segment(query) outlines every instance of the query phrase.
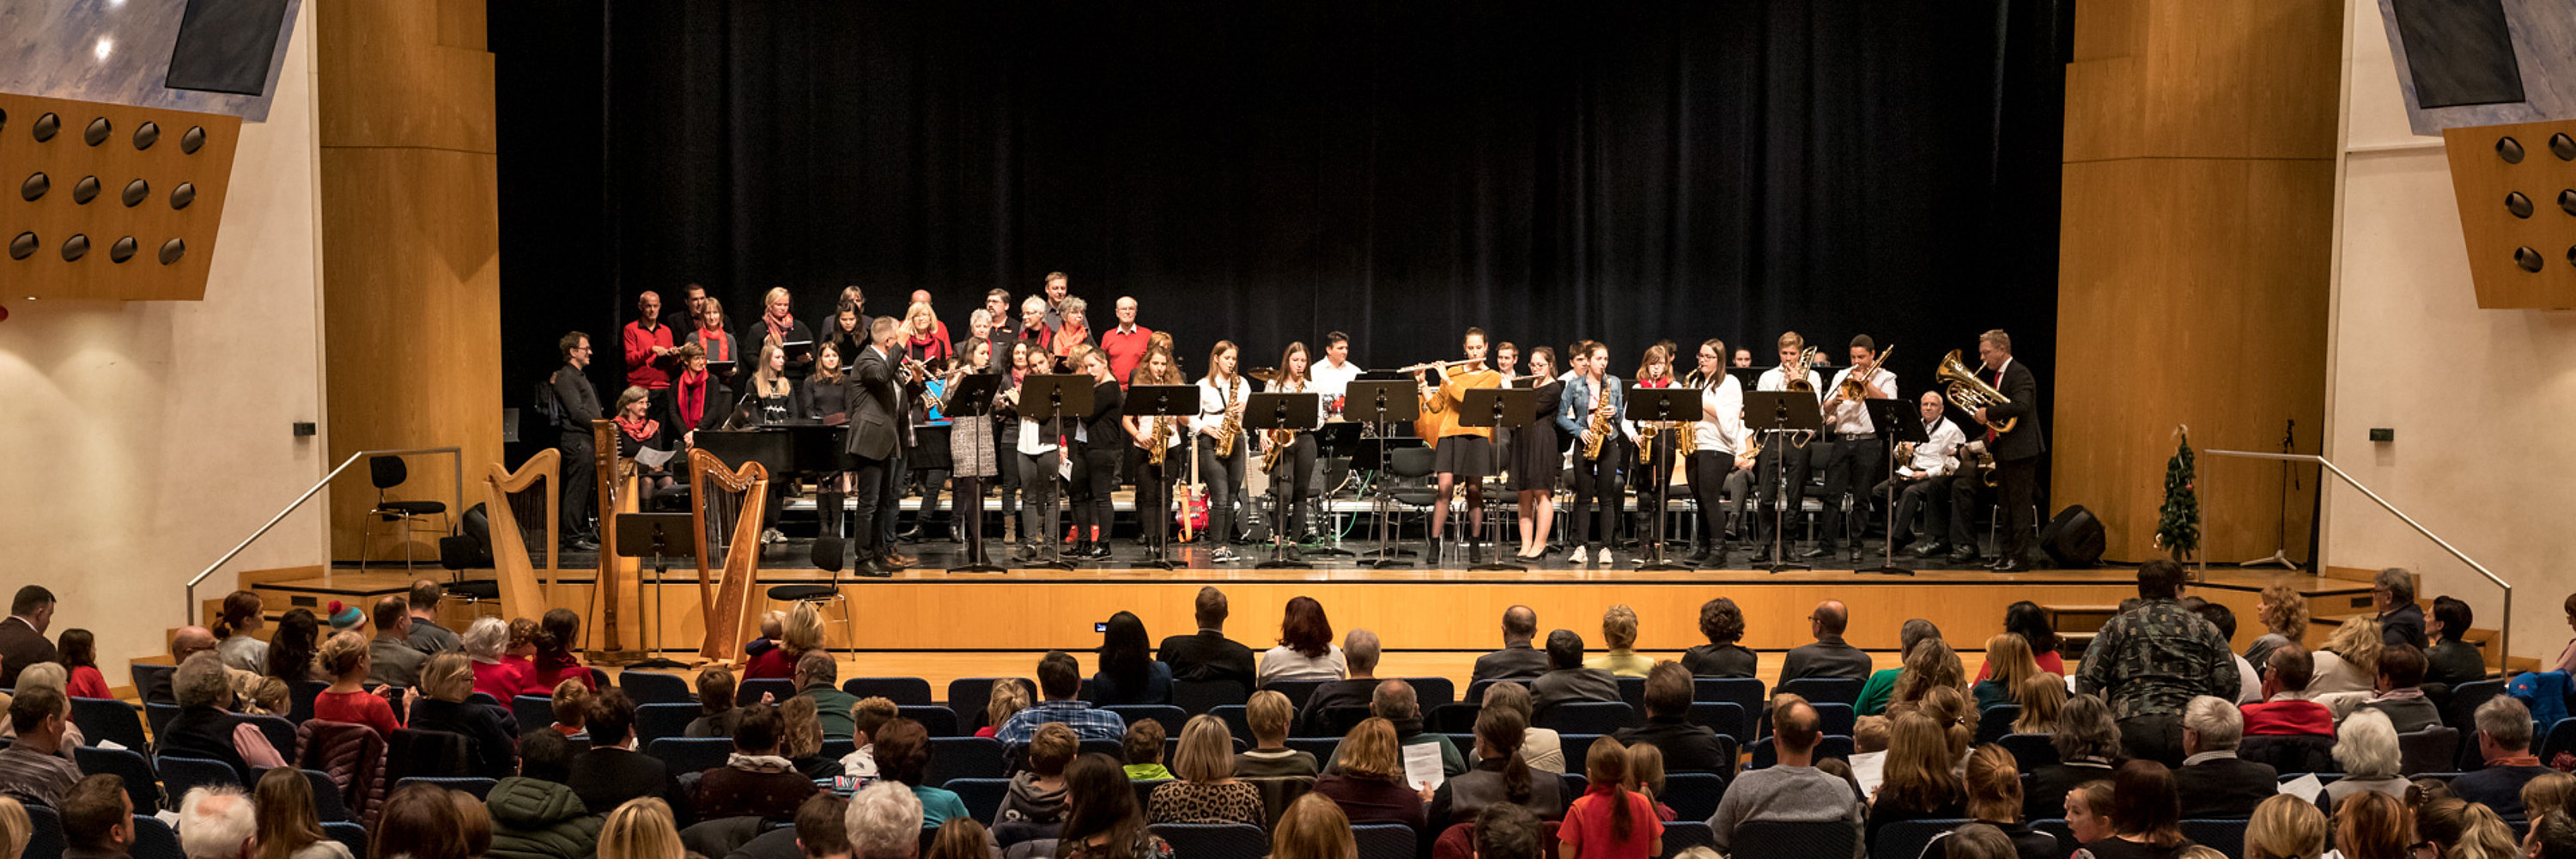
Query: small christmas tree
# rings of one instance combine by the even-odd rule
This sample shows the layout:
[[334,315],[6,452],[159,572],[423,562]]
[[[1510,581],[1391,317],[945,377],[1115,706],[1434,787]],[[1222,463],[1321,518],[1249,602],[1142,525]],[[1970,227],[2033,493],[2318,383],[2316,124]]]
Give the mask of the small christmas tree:
[[2154,539],[2157,545],[2166,550],[2175,561],[2180,562],[2200,547],[2200,507],[2195,490],[2194,455],[2188,441],[2187,430],[2177,429],[2177,452],[2169,459],[2164,483],[2165,497]]

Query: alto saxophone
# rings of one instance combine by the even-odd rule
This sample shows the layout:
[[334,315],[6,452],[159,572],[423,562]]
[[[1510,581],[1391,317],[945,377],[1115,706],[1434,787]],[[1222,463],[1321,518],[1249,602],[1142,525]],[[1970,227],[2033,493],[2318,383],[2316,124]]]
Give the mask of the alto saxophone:
[[1169,443],[1172,435],[1172,429],[1166,418],[1158,416],[1150,419],[1152,428],[1148,435],[1148,445],[1145,456],[1150,465],[1161,468],[1168,454]]
[[1600,405],[1594,409],[1588,428],[1589,438],[1585,443],[1583,453],[1586,460],[1595,460],[1599,458],[1609,434],[1614,430],[1615,412],[1615,405],[1607,396],[1602,396]]
[[1263,454],[1261,468],[1266,473],[1276,471],[1289,447],[1295,441],[1295,430],[1280,429],[1264,431],[1266,448]]
[[1233,410],[1229,404],[1225,419],[1215,434],[1215,455],[1220,459],[1229,457],[1233,451],[1237,440],[1242,434],[1240,414]]
[[1642,463],[1651,462],[1653,457],[1653,446],[1662,429],[1663,424],[1648,422],[1641,426],[1638,433],[1637,452],[1637,462]]

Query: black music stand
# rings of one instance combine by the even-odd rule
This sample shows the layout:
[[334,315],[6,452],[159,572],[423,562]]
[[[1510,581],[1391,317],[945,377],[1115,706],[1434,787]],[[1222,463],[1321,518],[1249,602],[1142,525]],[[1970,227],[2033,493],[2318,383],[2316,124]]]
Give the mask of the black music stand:
[[[1378,568],[1412,566],[1409,561],[1399,560],[1405,550],[1393,547],[1392,495],[1386,483],[1392,451],[1397,447],[1420,446],[1420,438],[1396,439],[1389,436],[1389,425],[1397,420],[1412,421],[1420,415],[1420,387],[1410,379],[1356,381],[1350,383],[1344,406],[1346,417],[1375,424],[1378,438],[1362,442],[1362,455],[1373,454],[1378,466],[1374,480],[1378,521],[1374,527],[1378,548],[1367,553],[1368,565]],[[1372,441],[1376,443],[1373,451],[1369,448]]]
[[[1265,393],[1251,394],[1242,415],[1246,431],[1313,430],[1320,426],[1320,395],[1315,393]],[[1256,564],[1257,569],[1284,568],[1309,568],[1313,566],[1299,559],[1299,553],[1282,533],[1288,521],[1289,489],[1293,482],[1283,482],[1275,472],[1270,477],[1270,486],[1275,499],[1276,519],[1271,529],[1273,544],[1271,559]],[[1294,468],[1294,462],[1283,454],[1280,461],[1287,467]]]
[[[655,607],[660,604],[658,586],[667,570],[667,559],[672,556],[694,556],[697,545],[693,518],[687,513],[629,513],[616,516],[616,533],[609,549],[620,557],[653,560],[653,583],[639,587],[638,606],[640,633],[647,658],[628,664],[628,668],[685,668],[684,664],[658,657],[656,610],[647,607],[646,594],[653,596],[650,601]],[[616,606],[610,605],[606,609],[613,612]]]
[[[1696,422],[1702,414],[1701,389],[1687,387],[1645,388],[1632,385],[1625,392],[1625,419],[1636,423],[1685,424],[1679,431],[1667,433],[1666,448],[1679,462],[1687,459],[1686,451],[1695,445],[1695,429],[1688,425]],[[1694,569],[1690,564],[1671,561],[1665,557],[1669,486],[1669,474],[1655,473],[1651,477],[1656,506],[1651,536],[1639,561],[1641,570],[1653,571]],[[1638,467],[1653,469],[1653,462],[1641,460]],[[1641,496],[1638,500],[1641,507],[1645,499]]]
[[[1362,438],[1362,423],[1350,420],[1335,420],[1324,423],[1317,432],[1319,464],[1337,457],[1347,460],[1355,460],[1360,449]],[[1319,487],[1316,502],[1316,517],[1328,527],[1331,523],[1330,499],[1334,486]],[[1333,544],[1301,550],[1304,555],[1323,555],[1350,557],[1354,554]],[[1333,540],[1338,543],[1339,536],[1336,530]]]
[[1903,443],[1925,444],[1929,439],[1918,418],[1909,412],[1909,400],[1873,398],[1864,400],[1864,406],[1879,434],[1886,443],[1889,460],[1886,524],[1885,560],[1880,568],[1854,570],[1859,573],[1914,576],[1916,571],[1895,564],[1894,521],[1897,489],[1894,474],[1897,463],[1896,450]]
[[[960,377],[956,383],[946,391],[941,413],[949,418],[989,416],[1002,378],[999,373],[969,373]],[[950,573],[1006,573],[1007,569],[990,562],[988,551],[980,537],[968,541],[967,563],[945,570]],[[983,510],[983,499],[979,496],[970,502],[977,508],[970,514],[977,517],[979,533]]]
[[1774,574],[1789,569],[1808,570],[1812,567],[1787,560],[1783,547],[1789,497],[1786,467],[1787,450],[1777,447],[1792,438],[1811,439],[1822,430],[1821,406],[1813,392],[1758,391],[1745,394],[1745,425],[1758,429],[1766,438],[1766,450],[1772,453],[1775,486],[1772,560],[1764,569]]
[[[1070,416],[1077,420],[1093,408],[1094,380],[1089,375],[1077,374],[1026,375],[1023,380],[1020,407],[1021,416],[1042,426],[1048,421]],[[1032,561],[1029,566],[1065,570],[1074,570],[1074,565],[1063,559],[1063,539],[1056,527],[1061,520],[1040,523],[1047,531],[1046,537],[1053,550],[1051,560]],[[1072,452],[1059,447],[1059,456],[1071,456]],[[1055,473],[1040,476],[1046,480],[1057,480]],[[1062,511],[1064,502],[1059,499],[1056,510]]]
[[[1177,419],[1196,416],[1201,413],[1201,388],[1194,384],[1174,385],[1133,385],[1123,395],[1123,412],[1126,416],[1143,418],[1164,417]],[[1146,563],[1164,570],[1174,569],[1177,565],[1171,558],[1170,526],[1166,524],[1163,541],[1154,548],[1154,556]],[[1166,508],[1179,497],[1177,489],[1180,482],[1167,455],[1164,467]],[[1186,439],[1190,432],[1175,422],[1173,433],[1183,441],[1178,447],[1179,455],[1189,457],[1193,449]],[[1142,528],[1152,520],[1146,517],[1172,515],[1172,510],[1148,511],[1138,508],[1137,513]],[[1153,533],[1148,526],[1145,533]]]
[[[1457,412],[1459,426],[1519,430],[1532,422],[1537,393],[1534,389],[1473,388],[1466,391]],[[1502,560],[1499,554],[1500,523],[1489,521],[1495,541],[1493,561],[1478,563],[1474,557],[1480,544],[1469,539],[1470,571],[1527,571],[1526,566]],[[1487,518],[1492,517],[1498,505],[1489,500],[1484,504]]]

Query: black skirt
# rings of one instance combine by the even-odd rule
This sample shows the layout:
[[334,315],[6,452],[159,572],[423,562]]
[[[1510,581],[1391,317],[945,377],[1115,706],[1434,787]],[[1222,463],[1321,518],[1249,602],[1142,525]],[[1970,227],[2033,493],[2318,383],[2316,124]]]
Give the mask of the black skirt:
[[915,427],[916,446],[905,450],[907,468],[911,470],[949,470],[952,464],[950,435],[951,427],[943,425],[936,426],[924,425]]
[[1563,466],[1563,449],[1557,427],[1552,420],[1542,420],[1520,428],[1515,434],[1511,450],[1510,479],[1508,488],[1512,491],[1553,491],[1557,486]]
[[1435,452],[1434,474],[1447,473],[1461,479],[1488,477],[1496,471],[1494,448],[1490,439],[1478,436],[1460,435],[1442,438]]

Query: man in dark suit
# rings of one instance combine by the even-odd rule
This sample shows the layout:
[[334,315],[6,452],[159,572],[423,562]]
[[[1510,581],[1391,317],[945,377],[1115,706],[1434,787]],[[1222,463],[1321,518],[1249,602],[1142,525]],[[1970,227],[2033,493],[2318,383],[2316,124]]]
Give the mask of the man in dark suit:
[[1622,729],[1614,735],[1617,741],[1631,746],[1640,743],[1656,746],[1664,758],[1667,772],[1710,772],[1733,776],[1735,763],[1732,744],[1718,737],[1712,729],[1688,720],[1694,690],[1692,674],[1678,663],[1666,661],[1651,669],[1644,688],[1645,721],[1642,726]]
[[1228,600],[1223,592],[1213,587],[1202,587],[1196,598],[1194,612],[1198,628],[1194,634],[1170,636],[1162,641],[1158,649],[1158,660],[1170,665],[1175,681],[1231,681],[1239,684],[1248,696],[1255,682],[1255,655],[1249,647],[1225,638],[1222,627],[1230,613]]
[[1533,647],[1536,622],[1534,610],[1524,605],[1515,605],[1508,608],[1502,618],[1503,649],[1477,657],[1470,682],[1492,679],[1525,679],[1538,677],[1549,669],[1547,655]]
[[1621,700],[1617,681],[1607,670],[1583,668],[1585,645],[1578,633],[1560,629],[1551,632],[1546,642],[1546,652],[1551,669],[1534,680],[1532,684],[1534,721],[1558,704],[1578,702],[1613,702]]
[[[2010,336],[2001,330],[1990,330],[1980,336],[1978,350],[1983,366],[1977,376],[2010,402],[1981,408],[1973,415],[1983,427],[1982,439],[1972,434],[1970,449],[1980,449],[1994,456],[2000,494],[2003,538],[1998,559],[1987,566],[2001,572],[2024,572],[2035,568],[2026,556],[2031,547],[2036,510],[2033,505],[2038,458],[2045,452],[2039,395],[2034,374],[2012,356]],[[1947,559],[1956,566],[1979,559],[1972,515],[1983,481],[1972,458],[1966,459],[1953,485],[1952,543],[1958,547]],[[2009,420],[2015,423],[2008,433],[1995,429]]]
[[36,585],[22,586],[14,597],[10,617],[0,621],[0,687],[14,688],[19,674],[27,666],[42,662],[61,662],[61,657],[54,644],[45,637],[55,606],[55,598],[49,589]]
[[897,331],[893,318],[881,318],[871,321],[872,344],[859,352],[844,377],[846,403],[850,411],[845,449],[857,462],[851,474],[856,515],[852,536],[858,547],[854,568],[856,575],[889,578],[897,567],[890,565],[877,516],[881,515],[881,498],[893,489],[890,463],[901,451],[902,434],[908,423],[902,400],[903,372],[893,356]]
[[2421,606],[2417,604],[2413,575],[2403,568],[2385,568],[2374,576],[2372,598],[2385,645],[2407,644],[2419,649],[2427,648],[2425,616]]
[[549,377],[550,392],[560,410],[557,424],[562,461],[562,477],[560,538],[566,550],[595,551],[601,548],[592,524],[596,461],[592,423],[605,418],[597,392],[585,372],[594,355],[588,336],[580,332],[571,332],[559,339],[559,352],[566,363]]
[[1868,654],[1845,643],[1842,637],[1848,621],[1847,607],[1837,600],[1827,600],[1820,603],[1810,615],[1811,633],[1815,639],[1813,643],[1792,649],[1786,654],[1779,682],[1811,677],[1863,680],[1869,676],[1874,663]]
[[2236,749],[2242,734],[2241,714],[2234,702],[2206,695],[2193,698],[2186,706],[2183,720],[2184,765],[2174,772],[2186,819],[2249,819],[2256,804],[2278,793],[2278,777],[2272,765],[2238,759]]
[[620,689],[602,689],[591,701],[585,723],[594,743],[591,749],[573,758],[566,783],[592,814],[604,815],[629,800],[646,797],[662,798],[671,808],[678,824],[683,827],[695,822],[690,792],[683,789],[664,761],[625,747],[633,737],[635,706]]

